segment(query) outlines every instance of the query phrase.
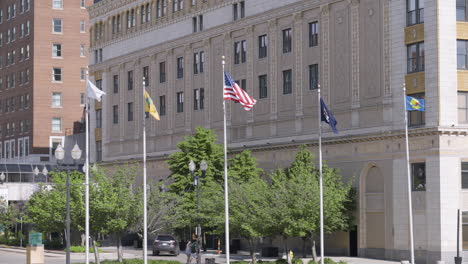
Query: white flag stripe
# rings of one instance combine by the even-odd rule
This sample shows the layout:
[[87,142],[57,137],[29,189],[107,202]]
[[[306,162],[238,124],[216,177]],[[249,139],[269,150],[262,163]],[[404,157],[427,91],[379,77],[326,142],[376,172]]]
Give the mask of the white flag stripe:
[[256,104],[256,100],[248,95],[236,82],[234,82],[227,72],[224,72],[224,100],[231,100],[237,102],[239,102],[244,108],[247,111],[251,110],[252,107]]
[[87,84],[87,97],[92,99],[96,99],[99,103],[101,101],[101,97],[106,94],[106,93],[98,88],[88,79]]

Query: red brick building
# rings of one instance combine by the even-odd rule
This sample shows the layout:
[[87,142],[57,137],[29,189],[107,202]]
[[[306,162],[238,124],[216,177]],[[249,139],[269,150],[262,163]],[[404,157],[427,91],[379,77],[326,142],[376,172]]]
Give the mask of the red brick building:
[[65,136],[81,132],[84,128],[82,123],[84,103],[86,68],[88,64],[88,52],[89,44],[87,6],[92,4],[92,0],[0,0],[0,160],[4,168],[0,167],[0,172],[8,172],[6,182],[32,182],[27,173],[13,173],[5,167],[9,164],[51,164],[53,148],[59,144],[64,144]]

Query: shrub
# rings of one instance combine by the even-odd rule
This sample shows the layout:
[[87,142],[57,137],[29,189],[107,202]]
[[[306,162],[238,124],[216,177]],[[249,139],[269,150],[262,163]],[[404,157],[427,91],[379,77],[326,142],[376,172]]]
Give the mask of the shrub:
[[[111,261],[107,260],[105,261],[101,261],[101,264],[143,264],[143,260],[141,259],[124,259],[122,263],[121,263],[117,261]],[[176,261],[158,260],[148,260],[148,264],[180,264],[180,262]],[[83,264],[82,262],[81,264]]]
[[[75,253],[84,253],[85,251],[85,247],[83,246],[71,246],[70,248],[70,252]],[[91,253],[94,253],[94,249],[93,247],[89,247],[91,248],[89,249]],[[102,253],[102,250],[100,249],[97,250],[99,251],[97,252]]]
[[292,264],[303,264],[303,263],[302,259],[298,258],[293,258],[292,260]]
[[235,261],[230,263],[241,264],[249,264],[249,262],[247,261]]
[[307,263],[310,264],[318,264],[318,263],[312,260],[311,260]]
[[62,241],[60,238],[54,238],[50,240],[44,240],[44,245],[45,249],[49,249],[60,250],[64,248],[64,244],[63,246]]
[[325,258],[324,261],[325,264],[336,264],[336,262],[329,258]]
[[277,260],[273,263],[282,264],[288,264],[287,260],[285,259],[279,259]]

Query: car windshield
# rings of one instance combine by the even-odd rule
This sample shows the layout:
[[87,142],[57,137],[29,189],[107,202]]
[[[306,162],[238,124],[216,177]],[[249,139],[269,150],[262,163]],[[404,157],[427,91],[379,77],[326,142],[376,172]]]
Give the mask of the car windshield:
[[170,241],[175,239],[171,236],[159,236],[158,235],[157,240],[162,241]]

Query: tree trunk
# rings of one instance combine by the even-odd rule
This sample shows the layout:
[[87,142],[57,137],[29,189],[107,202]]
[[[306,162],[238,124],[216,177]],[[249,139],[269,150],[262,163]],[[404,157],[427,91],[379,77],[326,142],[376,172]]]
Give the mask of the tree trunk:
[[303,238],[302,236],[303,244],[302,257],[305,258],[307,257],[306,250],[307,252],[307,244],[306,246],[307,240],[307,236],[304,236]]
[[288,239],[286,238],[284,238],[285,243],[285,247],[286,259],[288,263],[289,264],[291,264],[291,260],[289,254],[288,243]]
[[123,253],[121,240],[121,236],[119,234],[117,237],[117,248],[118,260],[121,264],[123,261]]
[[96,242],[94,238],[92,238],[93,245],[94,251],[95,260],[95,264],[100,264],[100,261],[98,248],[96,244]]
[[255,242],[253,238],[249,238],[248,241],[250,250],[250,254],[252,262],[252,264],[256,264],[257,262],[255,253],[256,251]]
[[315,262],[319,261],[317,260],[316,245],[315,240],[316,239],[312,238],[312,258],[314,262]]
[[83,233],[81,233],[81,246],[84,247],[85,245],[86,235]]

